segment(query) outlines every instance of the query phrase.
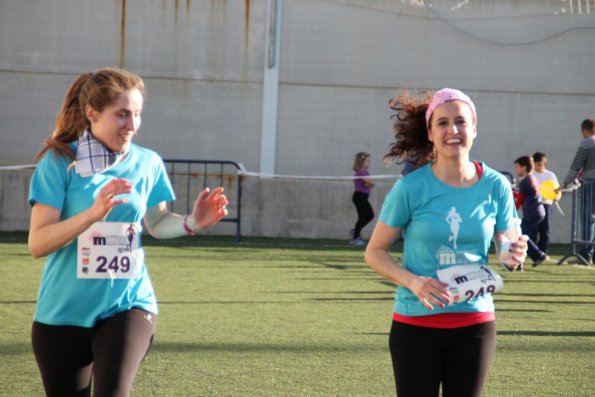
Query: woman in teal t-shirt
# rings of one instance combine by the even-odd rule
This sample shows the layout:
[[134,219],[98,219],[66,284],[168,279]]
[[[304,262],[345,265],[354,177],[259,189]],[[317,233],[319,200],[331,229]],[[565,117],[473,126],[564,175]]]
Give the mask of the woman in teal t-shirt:
[[129,395],[134,377],[142,359],[148,352],[156,330],[157,304],[145,264],[140,238],[142,220],[150,234],[158,238],[172,238],[184,235],[191,235],[216,223],[226,215],[228,201],[221,188],[201,192],[196,201],[192,213],[184,216],[169,212],[165,202],[174,200],[174,193],[161,158],[155,152],[133,144],[132,140],[139,128],[143,106],[144,83],[139,76],[120,69],[104,68],[78,77],[68,90],[52,134],[36,158],[40,161],[32,177],[29,198],[32,209],[29,237],[29,249],[34,258],[46,257],[32,329],[33,349],[41,374],[47,396],[90,396],[92,378],[94,395]]
[[[480,396],[494,357],[496,332],[493,300],[489,292],[449,306],[450,297],[445,284],[438,280],[437,271],[458,266],[479,266],[488,264],[488,252],[492,238],[501,239],[504,234],[514,241],[508,254],[502,257],[507,267],[515,268],[526,259],[526,236],[514,238],[513,218],[517,217],[510,186],[504,177],[484,164],[469,160],[469,153],[476,135],[477,116],[474,104],[468,96],[458,90],[444,89],[423,100],[401,95],[390,104],[397,111],[396,140],[386,158],[402,160],[408,156],[414,159],[416,169],[397,182],[386,198],[365,255],[367,263],[376,271],[398,285],[389,342],[398,396],[438,396],[441,384],[443,396]],[[404,233],[404,261],[399,265],[389,254],[390,248],[403,229]]]

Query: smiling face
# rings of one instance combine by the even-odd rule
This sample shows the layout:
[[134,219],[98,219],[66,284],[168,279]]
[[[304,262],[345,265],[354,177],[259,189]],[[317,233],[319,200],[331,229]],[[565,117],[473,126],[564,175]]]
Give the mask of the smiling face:
[[100,141],[110,149],[115,152],[123,152],[127,151],[134,136],[140,127],[141,123],[141,115],[143,107],[143,94],[137,89],[131,89],[120,94],[114,103],[108,105],[99,113],[88,104],[86,110],[87,116],[91,122],[91,130],[96,139]]
[[438,158],[453,159],[468,159],[469,153],[476,135],[476,125],[471,108],[465,102],[454,100],[443,103],[437,107],[432,114],[430,127],[428,131],[428,139],[433,142],[434,146],[437,150]]

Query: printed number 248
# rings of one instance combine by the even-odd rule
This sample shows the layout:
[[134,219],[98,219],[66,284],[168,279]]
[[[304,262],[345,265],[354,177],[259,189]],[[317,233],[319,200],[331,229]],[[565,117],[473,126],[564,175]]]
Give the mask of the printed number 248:
[[[474,298],[476,298],[482,295],[486,292],[482,286],[476,294],[473,290],[467,290],[465,293],[466,298],[467,296],[467,300]],[[495,286],[490,284],[491,285],[488,285],[486,289],[488,293],[493,293],[495,290]]]
[[130,259],[126,256],[118,257],[117,255],[110,260],[104,256],[100,256],[96,258],[99,263],[99,265],[96,270],[99,273],[106,273],[109,271],[116,273],[120,271],[123,273],[127,273],[130,269]]

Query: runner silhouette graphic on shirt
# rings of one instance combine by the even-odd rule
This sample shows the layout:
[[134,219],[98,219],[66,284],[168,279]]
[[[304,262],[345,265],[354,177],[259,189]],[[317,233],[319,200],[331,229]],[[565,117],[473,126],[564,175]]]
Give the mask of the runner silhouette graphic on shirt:
[[450,229],[452,234],[447,241],[451,242],[452,240],[454,249],[457,249],[457,240],[460,228],[460,224],[462,220],[461,216],[457,213],[455,207],[451,207],[451,209],[445,219],[448,224],[450,225]]

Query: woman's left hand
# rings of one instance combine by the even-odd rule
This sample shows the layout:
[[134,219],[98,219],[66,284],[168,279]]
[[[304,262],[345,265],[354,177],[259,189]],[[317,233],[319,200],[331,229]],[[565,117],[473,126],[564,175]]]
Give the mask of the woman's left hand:
[[526,258],[528,245],[527,242],[529,238],[527,235],[523,235],[515,242],[511,243],[510,247],[506,256],[507,260],[503,261],[502,263],[514,270],[519,266],[523,264]]
[[211,192],[209,188],[205,188],[199,195],[195,202],[191,216],[189,218],[190,227],[195,230],[198,229],[205,229],[217,223],[229,213],[226,207],[228,203],[227,197],[223,194],[224,188],[222,187],[218,187],[212,190]]

